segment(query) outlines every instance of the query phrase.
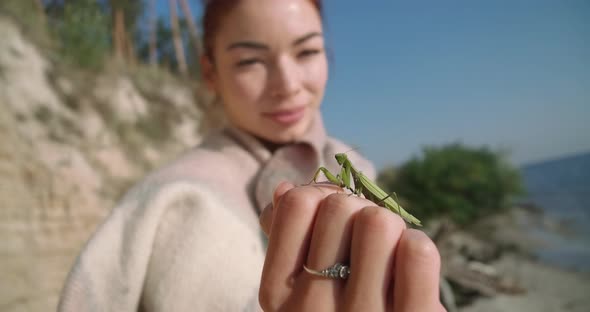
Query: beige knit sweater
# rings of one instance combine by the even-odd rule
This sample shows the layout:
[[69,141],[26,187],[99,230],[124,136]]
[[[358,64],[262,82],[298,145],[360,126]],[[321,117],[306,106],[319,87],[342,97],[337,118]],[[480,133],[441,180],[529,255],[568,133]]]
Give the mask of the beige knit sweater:
[[[349,151],[349,147],[326,135],[319,115],[316,121],[300,142],[281,147],[271,154],[257,139],[237,129],[229,128],[208,136],[203,143],[167,166],[150,175],[128,192],[84,247],[66,281],[57,311],[75,312],[88,311],[250,311],[258,309],[258,288],[265,252],[257,213],[271,201],[273,188],[283,179],[299,185],[308,182],[319,165],[324,165],[331,170],[337,170],[338,166],[333,157],[335,153]],[[356,153],[352,152],[348,156],[369,176],[375,176],[373,167]]]

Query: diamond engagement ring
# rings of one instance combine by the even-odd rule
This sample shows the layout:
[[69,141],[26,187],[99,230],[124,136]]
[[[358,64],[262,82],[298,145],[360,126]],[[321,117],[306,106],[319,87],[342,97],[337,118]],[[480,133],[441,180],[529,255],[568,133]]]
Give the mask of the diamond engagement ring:
[[337,263],[332,266],[328,268],[318,271],[310,269],[303,265],[304,269],[309,273],[313,275],[324,277],[326,277],[336,279],[340,278],[341,279],[346,279],[350,273],[350,269],[348,266],[338,263]]

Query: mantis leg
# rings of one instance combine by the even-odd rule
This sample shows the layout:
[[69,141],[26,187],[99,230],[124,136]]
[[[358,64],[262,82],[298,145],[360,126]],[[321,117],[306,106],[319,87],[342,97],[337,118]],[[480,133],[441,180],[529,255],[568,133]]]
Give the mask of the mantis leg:
[[344,186],[348,188],[349,189],[351,189],[351,173],[350,166],[345,163],[344,162],[341,166],[340,176],[342,183],[341,187],[342,186]]
[[363,188],[361,184],[360,185],[360,182],[358,186],[355,182],[354,194],[358,196],[362,196],[360,195],[363,194]]
[[383,203],[384,203],[385,200],[391,197],[393,196],[391,195],[395,195],[395,196],[397,200],[397,195],[394,193],[396,192],[389,194],[378,202],[375,204],[379,205]]
[[[399,214],[402,215],[402,210],[399,204],[398,205],[399,199],[396,194],[397,193],[393,192],[381,200],[380,199],[380,204],[384,202],[385,202],[386,199],[391,197],[392,194],[395,198],[394,203],[396,204],[391,208],[394,210]],[[404,212],[405,214],[405,211]]]
[[334,176],[328,169],[324,167],[320,167],[315,173],[313,179],[307,184],[311,184],[313,182],[317,182],[317,179],[321,171],[327,179],[331,182],[338,185],[339,186],[343,186],[343,182],[341,177],[337,176]]

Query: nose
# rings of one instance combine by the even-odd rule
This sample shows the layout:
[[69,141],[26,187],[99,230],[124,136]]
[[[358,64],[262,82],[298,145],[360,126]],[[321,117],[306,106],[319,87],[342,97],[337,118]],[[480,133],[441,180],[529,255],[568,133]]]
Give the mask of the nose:
[[297,94],[301,89],[301,73],[296,63],[288,57],[284,57],[278,59],[273,67],[270,77],[270,93],[272,97],[279,98],[286,98]]

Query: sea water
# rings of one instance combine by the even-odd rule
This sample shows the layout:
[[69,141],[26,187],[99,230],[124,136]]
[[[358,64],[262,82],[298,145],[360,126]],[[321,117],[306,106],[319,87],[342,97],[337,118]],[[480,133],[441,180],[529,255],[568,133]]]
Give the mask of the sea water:
[[542,261],[568,269],[586,272],[590,272],[590,153],[583,154],[524,166],[521,168],[523,181],[527,190],[526,200],[541,208],[546,216],[560,221],[566,226],[568,235],[561,235],[553,231],[548,231],[540,229],[535,230],[533,234],[547,242],[547,246],[536,251],[536,256]]

